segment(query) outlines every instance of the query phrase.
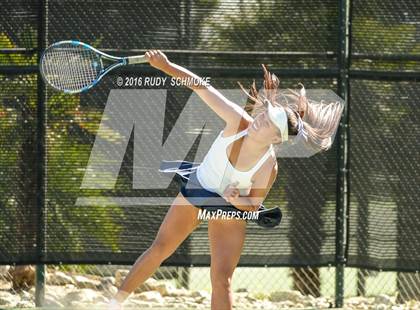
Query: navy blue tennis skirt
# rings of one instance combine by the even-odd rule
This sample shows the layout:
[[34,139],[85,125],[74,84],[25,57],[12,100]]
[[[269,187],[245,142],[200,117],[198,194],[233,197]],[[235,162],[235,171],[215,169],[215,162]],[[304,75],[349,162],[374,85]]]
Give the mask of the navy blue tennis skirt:
[[[194,206],[209,212],[217,212],[218,210],[227,211],[233,211],[240,216],[245,212],[235,207],[218,194],[207,190],[202,186],[197,178],[197,168],[201,164],[187,161],[178,161],[163,161],[159,170],[160,171],[174,178],[180,186],[180,191],[185,198]],[[259,226],[269,228],[277,226],[281,221],[282,215],[281,211],[278,207],[267,209],[261,204],[258,210],[258,218],[255,220]]]

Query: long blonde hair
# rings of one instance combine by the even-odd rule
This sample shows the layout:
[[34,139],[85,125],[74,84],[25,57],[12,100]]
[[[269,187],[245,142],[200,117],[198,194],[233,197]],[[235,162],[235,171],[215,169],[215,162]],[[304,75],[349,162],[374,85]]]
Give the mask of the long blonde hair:
[[[281,92],[279,89],[279,80],[275,74],[270,73],[264,65],[262,65],[264,73],[263,91],[259,93],[256,88],[254,80],[248,93],[238,81],[239,86],[248,95],[248,100],[244,108],[252,117],[262,112],[267,108],[264,103],[267,98],[270,104],[282,106],[286,111],[288,118],[288,130],[289,136],[297,135],[291,142],[296,144],[300,139],[304,140],[306,145],[320,151],[325,151],[331,148],[333,142],[332,137],[336,131],[343,111],[344,105],[339,102],[326,103],[322,101],[316,102],[307,98],[304,86],[300,83],[301,87],[300,94],[290,89]],[[299,123],[303,124],[299,134]]]

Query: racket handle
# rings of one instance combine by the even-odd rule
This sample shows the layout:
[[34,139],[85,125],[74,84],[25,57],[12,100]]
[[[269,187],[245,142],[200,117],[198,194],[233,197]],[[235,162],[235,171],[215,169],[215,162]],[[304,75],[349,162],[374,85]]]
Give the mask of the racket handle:
[[128,64],[135,64],[144,63],[148,62],[148,61],[145,55],[140,55],[142,56],[135,56],[127,57]]

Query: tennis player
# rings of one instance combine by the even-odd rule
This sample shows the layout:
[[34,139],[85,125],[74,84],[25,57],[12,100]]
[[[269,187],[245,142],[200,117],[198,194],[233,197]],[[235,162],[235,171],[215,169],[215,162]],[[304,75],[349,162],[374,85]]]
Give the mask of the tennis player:
[[[260,95],[253,84],[249,93],[244,90],[250,98],[249,104],[243,108],[229,100],[213,87],[204,83],[196,83],[203,80],[188,70],[169,61],[165,54],[158,50],[151,50],[146,53],[150,65],[173,77],[195,82],[188,85],[224,122],[225,126],[216,139],[201,164],[189,167],[191,174],[202,189],[222,198],[232,208],[241,212],[250,212],[259,210],[275,180],[278,172],[278,167],[273,145],[285,142],[292,136],[296,139],[303,139],[305,143],[322,151],[328,150],[332,143],[331,137],[335,130],[341,116],[341,107],[326,106],[315,109],[306,98],[303,90],[300,94],[291,92],[288,96],[295,104],[285,105],[280,104],[279,81],[275,75],[268,72],[264,66],[264,93]],[[167,259],[201,222],[198,217],[200,209],[207,207],[202,203],[192,203],[193,200],[184,184],[168,211],[151,246],[138,258],[121,285],[117,293],[110,303],[111,309],[120,309],[123,302],[137,287],[152,275],[165,259]],[[245,238],[246,226],[247,221],[241,218],[216,218],[208,220],[208,232],[211,256],[211,282],[212,288],[211,309],[216,310],[232,309],[233,296],[231,288],[232,276],[240,258]],[[311,127],[310,122],[316,123],[319,127]]]

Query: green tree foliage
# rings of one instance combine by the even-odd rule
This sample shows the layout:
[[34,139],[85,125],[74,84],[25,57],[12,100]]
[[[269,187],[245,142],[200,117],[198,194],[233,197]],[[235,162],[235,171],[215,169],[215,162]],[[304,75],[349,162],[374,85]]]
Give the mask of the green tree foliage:
[[[106,206],[75,207],[76,199],[82,195],[80,187],[92,146],[91,136],[95,134],[100,122],[102,111],[87,107],[80,107],[80,95],[68,95],[48,89],[46,108],[46,165],[45,173],[46,201],[47,251],[62,251],[70,249],[77,251],[89,250],[87,242],[94,240],[100,247],[119,252],[120,236],[122,229],[121,222],[124,218],[124,212],[112,203]],[[0,76],[0,92],[2,96],[2,103],[0,107],[0,227],[4,228],[4,232],[0,236],[0,241],[4,244],[11,242],[9,249],[11,252],[23,245],[12,244],[17,238],[27,246],[27,242],[35,243],[37,215],[36,196],[36,165],[41,164],[36,162],[37,95],[37,74],[21,75]],[[15,66],[37,65],[37,55],[15,54],[0,54],[0,65]],[[0,41],[5,48],[15,48],[29,43],[16,44],[4,33],[0,33]],[[83,195],[104,195],[104,191],[84,191]],[[30,29],[27,29],[29,34],[34,32]],[[85,237],[90,233],[90,239]],[[24,38],[31,38],[27,34]]]

